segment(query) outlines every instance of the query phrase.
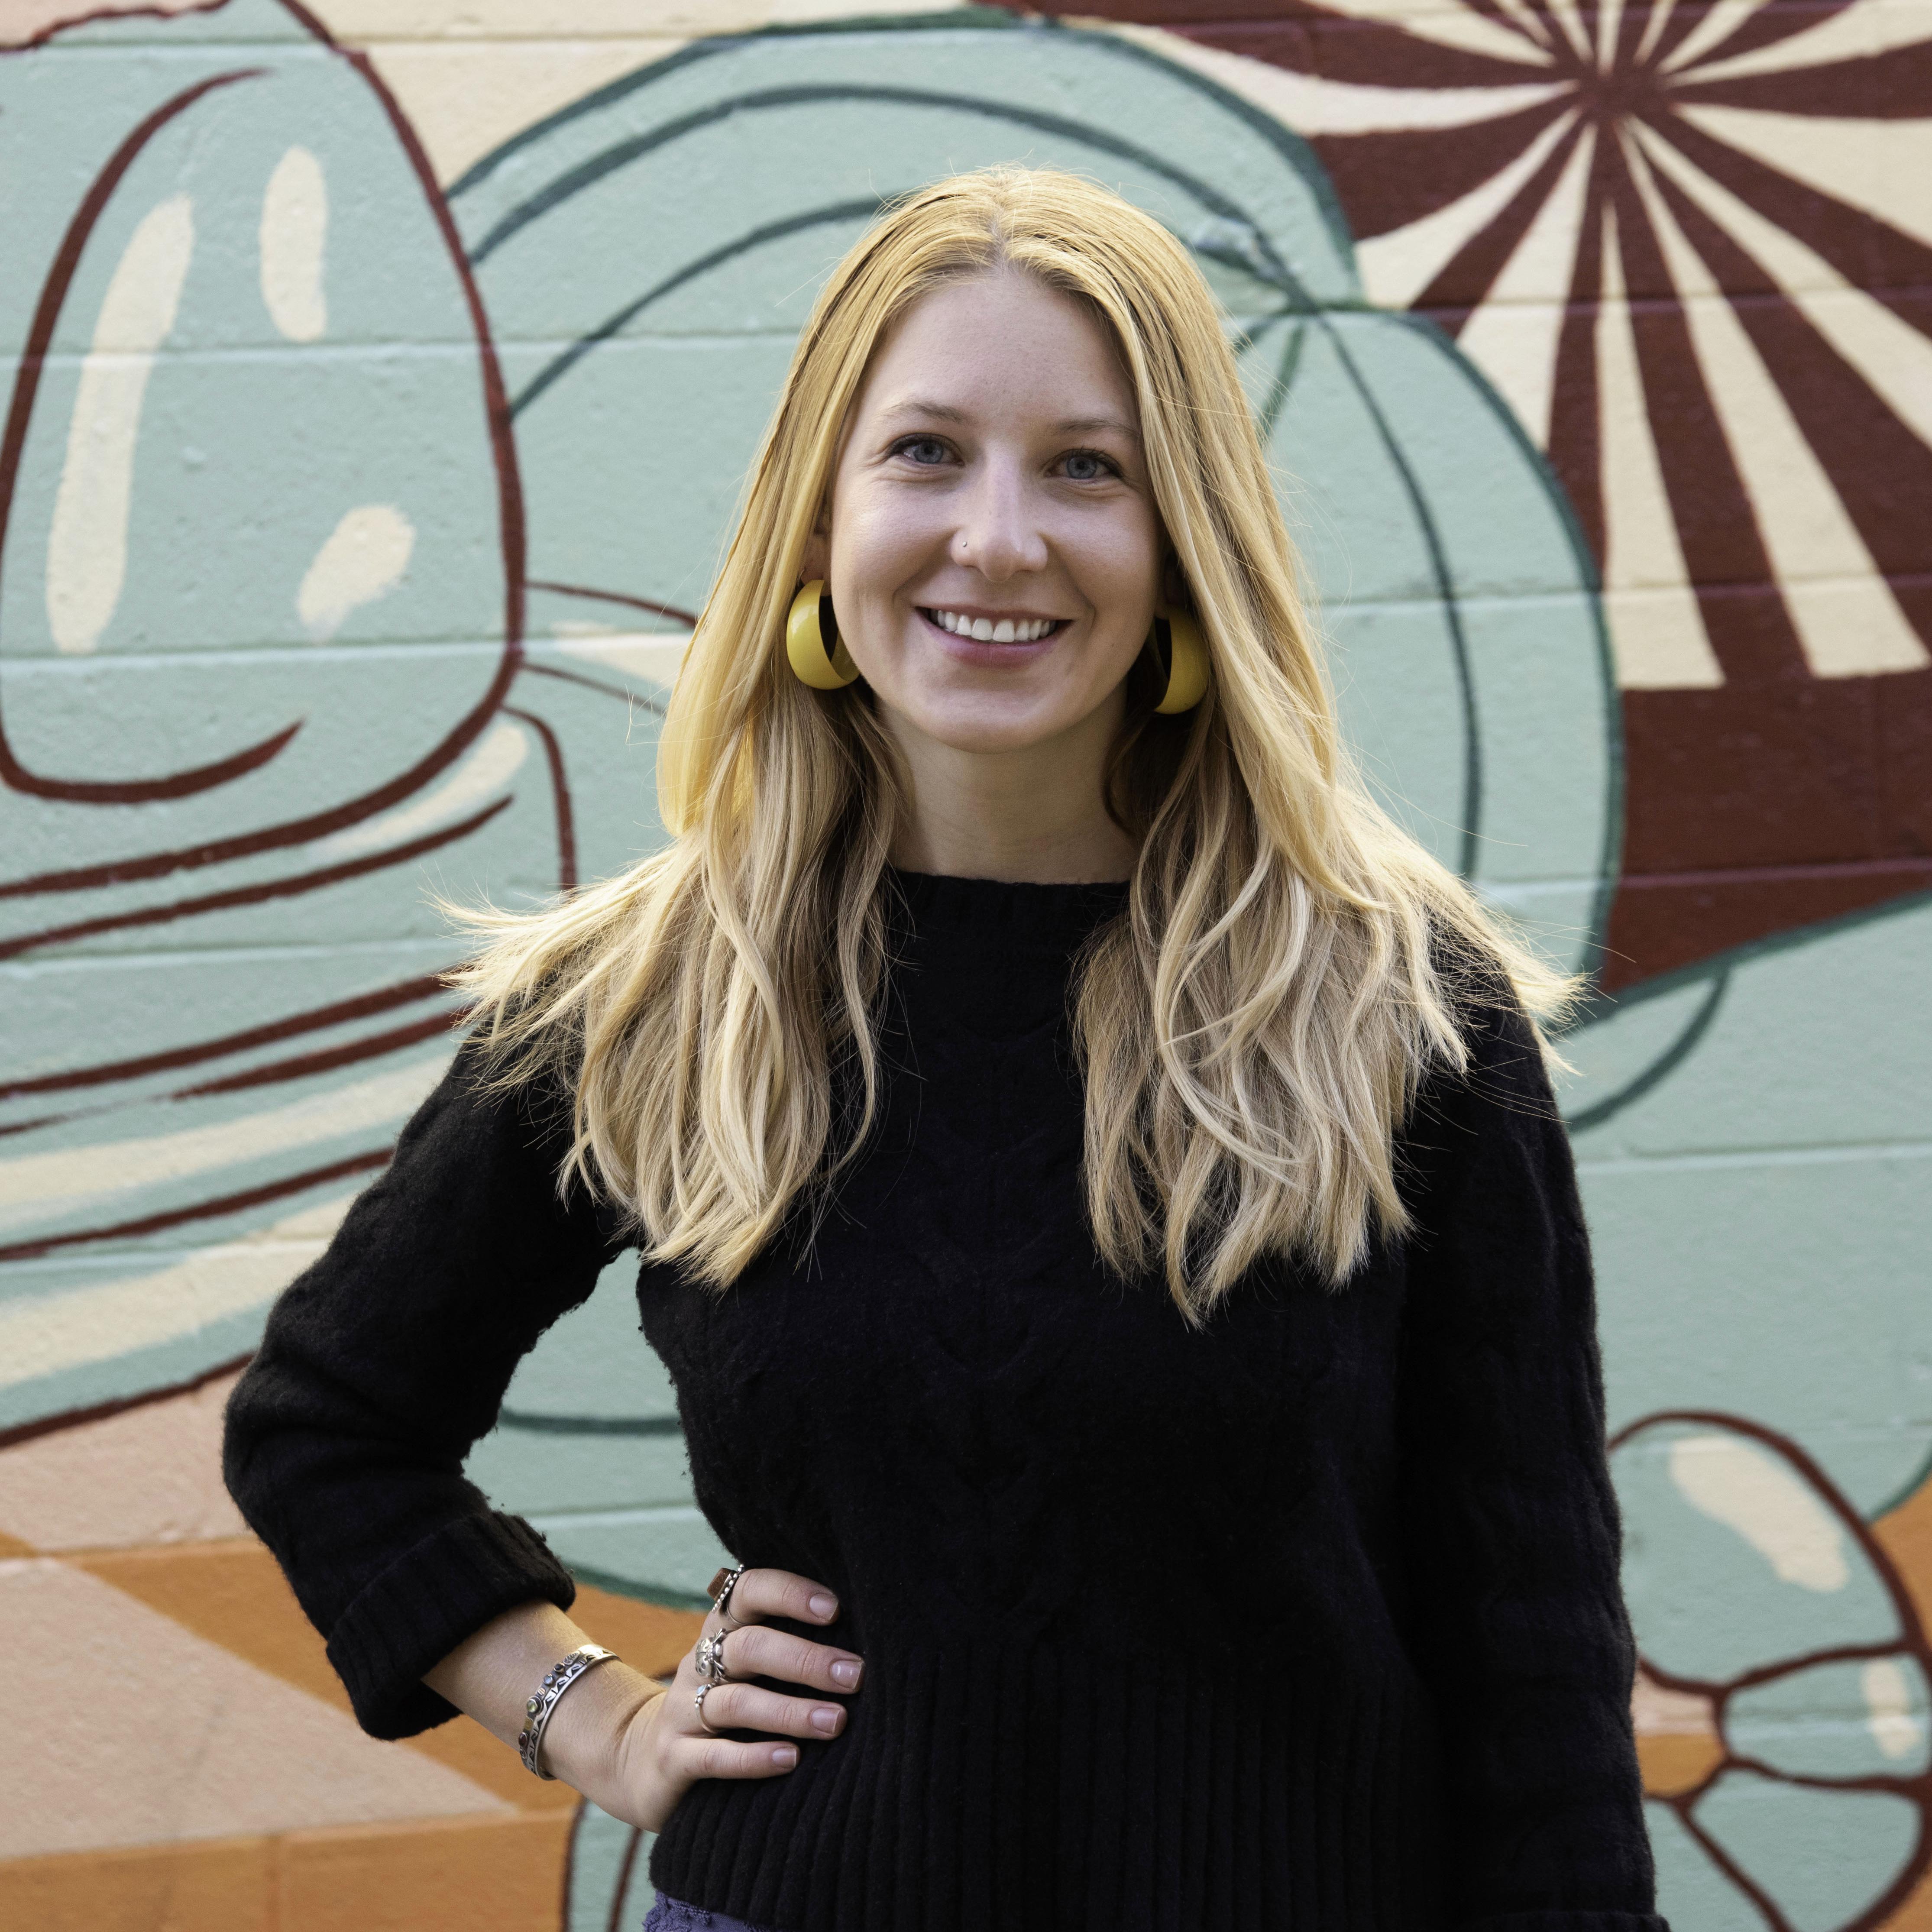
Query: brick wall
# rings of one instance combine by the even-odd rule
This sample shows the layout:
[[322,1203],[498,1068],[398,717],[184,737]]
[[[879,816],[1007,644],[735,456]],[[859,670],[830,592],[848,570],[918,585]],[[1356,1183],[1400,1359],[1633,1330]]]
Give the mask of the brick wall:
[[[0,1622],[10,1655],[86,1654],[53,1726],[0,1774],[0,1916],[39,1928],[600,1927],[640,1915],[647,1892],[632,1834],[528,1778],[466,1720],[397,1747],[356,1732],[313,1635],[218,1487],[220,1402],[274,1292],[322,1244],[448,1055],[449,934],[425,892],[525,902],[615,868],[659,838],[650,782],[656,720],[811,292],[884,196],[953,167],[1026,158],[1097,173],[1173,226],[1220,293],[1335,652],[1347,724],[1376,784],[1424,839],[1595,985],[1563,1086],[1599,1256],[1606,1370],[1642,1668],[1636,1708],[1666,1905],[1680,1932],[1932,1926],[1925,1889],[1932,1426],[1924,1302],[1932,1046],[1918,996],[1932,952],[1932,11],[1916,0],[1123,4],[1106,16],[635,0],[240,0],[134,7],[14,0],[0,22]],[[668,1387],[638,1340],[621,1269],[525,1364],[472,1473],[542,1526],[585,1583],[591,1627],[647,1664],[676,1657],[718,1548],[690,1500]]]

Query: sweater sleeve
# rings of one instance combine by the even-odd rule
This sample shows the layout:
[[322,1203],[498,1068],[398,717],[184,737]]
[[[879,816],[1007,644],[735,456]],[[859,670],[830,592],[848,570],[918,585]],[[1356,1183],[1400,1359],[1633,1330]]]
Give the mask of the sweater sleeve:
[[1654,1886],[1629,1710],[1636,1654],[1619,1580],[1620,1525],[1609,1474],[1591,1259],[1570,1153],[1530,1025],[1509,992],[1498,986],[1468,1020],[1471,1066],[1427,1088],[1408,1138],[1418,1176],[1402,1376],[1405,1519],[1418,1660],[1438,1700],[1447,1787],[1444,1854],[1454,1932],[1668,1932],[1654,1910]]
[[224,1453],[224,1478],[244,1516],[278,1558],[303,1609],[322,1634],[363,1729],[380,1738],[409,1736],[457,1714],[420,1679],[458,1644],[502,1610],[540,1598],[567,1608],[575,1594],[571,1575],[527,1522],[493,1509],[462,1472],[468,1449],[491,1427],[516,1364],[558,1316],[589,1296],[602,1268],[624,1246],[614,1214],[593,1204],[581,1188],[560,1202],[554,1180],[563,1147],[559,1105],[539,1108],[532,1090],[490,1094],[478,1084],[478,1051],[469,1042],[407,1125],[384,1174],[357,1198],[326,1252],[286,1289],[272,1310],[262,1346],[230,1399]]

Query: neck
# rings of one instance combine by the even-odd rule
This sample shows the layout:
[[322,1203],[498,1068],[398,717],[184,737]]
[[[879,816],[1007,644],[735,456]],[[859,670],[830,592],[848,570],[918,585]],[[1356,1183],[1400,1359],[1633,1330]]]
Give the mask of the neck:
[[1001,751],[964,750],[928,737],[881,706],[880,716],[902,757],[909,781],[909,808],[894,836],[892,862],[907,870],[1016,882],[1048,883],[1122,880],[1132,874],[1137,843],[1108,816],[1102,796],[1105,761],[1117,722],[1109,706],[1051,741]]

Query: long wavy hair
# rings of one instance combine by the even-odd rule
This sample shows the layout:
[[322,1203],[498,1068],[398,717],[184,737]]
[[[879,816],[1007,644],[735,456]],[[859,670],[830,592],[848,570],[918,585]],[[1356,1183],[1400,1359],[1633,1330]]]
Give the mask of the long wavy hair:
[[782,634],[806,542],[827,499],[842,428],[881,338],[908,307],[942,285],[1006,268],[1078,299],[1108,331],[1133,386],[1155,503],[1211,659],[1210,694],[1184,718],[1155,719],[1135,686],[1107,776],[1108,809],[1141,840],[1126,909],[1089,943],[1078,969],[1072,1018],[1085,1080],[1085,1202],[1098,1253],[1124,1275],[1159,1267],[1183,1312],[1196,1320],[1264,1252],[1294,1256],[1339,1286],[1376,1237],[1406,1226],[1392,1143],[1432,1065],[1466,1064],[1457,1011],[1464,980],[1505,976],[1533,1018],[1548,1018],[1570,990],[1374,802],[1342,744],[1320,646],[1298,590],[1293,551],[1214,297],[1186,250],[1154,219],[1095,183],[1058,171],[1000,166],[944,179],[892,203],[832,272],[805,327],[742,497],[735,532],[682,663],[658,754],[664,849],[537,914],[472,914],[484,948],[458,976],[502,1080],[554,1073],[574,1094],[574,1136],[559,1186],[578,1180],[628,1210],[646,1255],[722,1287],[772,1240],[794,1207],[822,1213],[877,1115],[878,1018],[887,970],[888,852],[905,802],[904,779],[863,685],[824,694],[789,672]]

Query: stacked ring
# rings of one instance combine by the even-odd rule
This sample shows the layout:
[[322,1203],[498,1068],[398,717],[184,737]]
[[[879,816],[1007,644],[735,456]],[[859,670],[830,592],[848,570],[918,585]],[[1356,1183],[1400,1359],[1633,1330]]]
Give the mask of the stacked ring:
[[710,1581],[707,1592],[713,1599],[712,1610],[722,1618],[728,1616],[728,1606],[731,1595],[744,1571],[743,1564],[721,1568]]
[[706,1698],[710,1693],[718,1687],[715,1683],[707,1682],[700,1686],[694,1696],[694,1706],[700,1727],[706,1734],[716,1736],[724,1735],[711,1726],[706,1718],[704,1708]]
[[[731,1631],[722,1629],[713,1635],[700,1638],[696,1647],[694,1664],[697,1675],[711,1685],[720,1684],[733,1681],[724,1665],[722,1648],[724,1639]],[[733,1625],[732,1630],[742,1626]]]

